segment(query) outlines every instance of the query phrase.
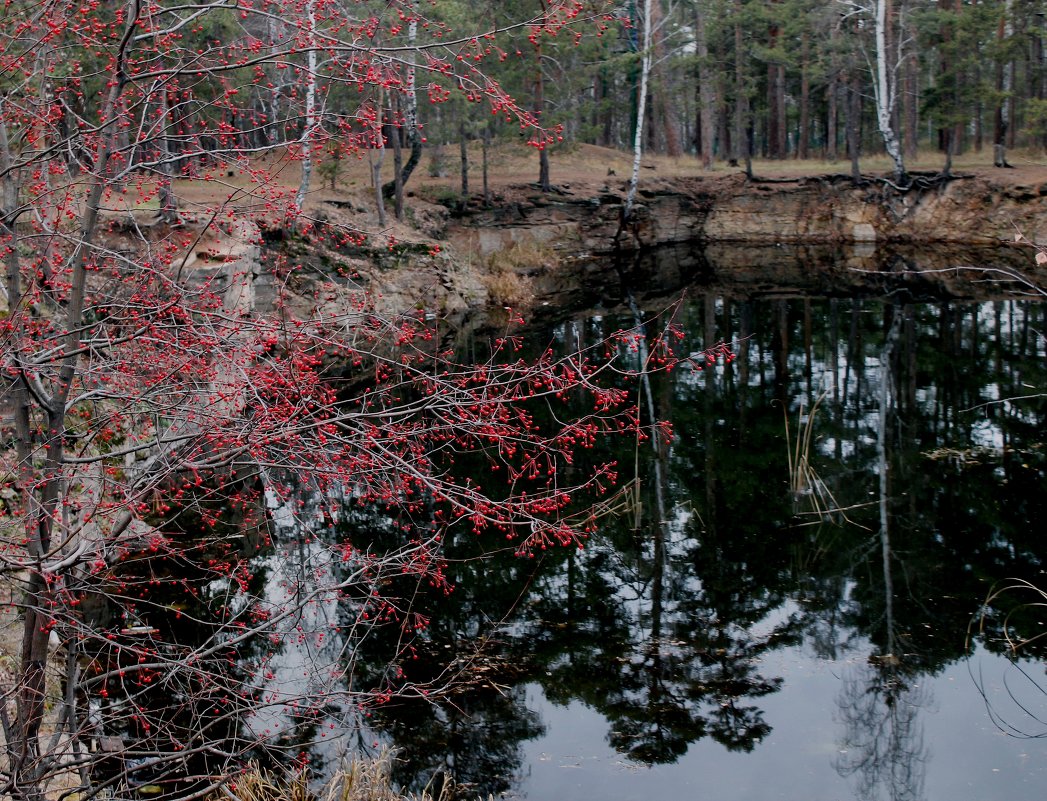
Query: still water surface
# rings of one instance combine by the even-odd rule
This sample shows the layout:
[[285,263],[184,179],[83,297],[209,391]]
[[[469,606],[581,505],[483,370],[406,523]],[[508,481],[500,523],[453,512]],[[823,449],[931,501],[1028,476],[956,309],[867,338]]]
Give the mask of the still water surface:
[[[447,545],[454,593],[431,597],[433,626],[405,668],[405,681],[427,682],[464,654],[479,654],[467,687],[443,700],[390,703],[374,717],[381,741],[401,749],[396,779],[416,790],[444,771],[470,796],[618,801],[658,798],[767,799],[1041,799],[1047,795],[1047,687],[1043,640],[1009,648],[1047,631],[1037,591],[1017,585],[984,607],[988,594],[1020,579],[1046,589],[1047,454],[1044,449],[1047,306],[1014,298],[912,302],[898,296],[854,298],[696,287],[688,290],[676,316],[694,351],[720,339],[733,343],[735,362],[654,379],[648,389],[657,417],[673,421],[675,435],[668,449],[624,443],[618,456],[636,482],[632,502],[608,519],[583,550],[549,552],[533,562],[497,552],[475,561],[483,545],[465,534]],[[633,323],[633,315],[588,312],[529,337],[567,347],[583,345]],[[360,649],[360,675],[384,670],[380,637]]]

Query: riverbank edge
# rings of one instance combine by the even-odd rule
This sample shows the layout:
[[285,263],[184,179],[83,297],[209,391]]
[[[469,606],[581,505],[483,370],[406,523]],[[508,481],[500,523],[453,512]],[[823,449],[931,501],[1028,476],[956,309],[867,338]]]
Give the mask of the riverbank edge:
[[559,250],[585,255],[690,242],[786,243],[823,244],[851,242],[927,244],[940,243],[981,245],[1013,241],[1019,230],[1032,242],[1047,243],[1047,184],[998,184],[982,176],[959,174],[948,180],[924,177],[902,192],[883,179],[871,177],[857,187],[846,176],[832,175],[753,181],[736,174],[704,178],[660,179],[640,185],[639,201],[629,226],[621,226],[624,192],[607,186],[546,193],[520,186],[487,208],[476,202],[457,209],[447,224],[447,236],[459,248],[491,255],[526,240],[553,245]]
[[[338,232],[374,230],[373,212],[364,199],[325,192],[311,200],[309,212],[315,224],[300,234],[265,228],[261,262],[254,269],[263,310],[274,281],[311,309],[315,303],[341,307],[347,293],[364,292],[382,314],[419,309],[455,323],[477,311],[505,306],[519,310],[598,301],[619,281],[623,260],[674,249],[695,265],[675,272],[711,274],[726,282],[739,272],[744,284],[755,263],[792,263],[791,269],[845,285],[853,274],[899,269],[890,252],[902,248],[949,252],[931,267],[948,271],[957,252],[966,271],[975,262],[993,264],[998,254],[1038,286],[1047,286],[1047,276],[1040,276],[1029,243],[1047,243],[1047,183],[995,182],[990,175],[959,175],[947,181],[921,175],[908,191],[900,191],[874,175],[857,187],[847,176],[827,175],[750,181],[736,172],[712,176],[652,178],[642,182],[635,213],[627,226],[621,224],[626,185],[611,186],[598,178],[543,193],[531,183],[500,187],[486,202],[476,196],[466,202],[445,187],[409,196],[404,221],[393,221],[384,231],[346,245]],[[294,280],[276,282],[275,275],[290,268]],[[902,269],[925,269],[910,258]],[[979,251],[975,259],[962,253],[966,247]],[[768,256],[767,247],[783,249]],[[1019,231],[1027,240],[1015,244]],[[219,242],[211,250],[224,252]]]

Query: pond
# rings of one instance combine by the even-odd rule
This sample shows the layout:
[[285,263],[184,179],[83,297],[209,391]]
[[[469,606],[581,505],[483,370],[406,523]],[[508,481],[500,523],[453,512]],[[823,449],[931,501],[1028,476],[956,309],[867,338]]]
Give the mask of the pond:
[[[768,279],[739,285],[717,279],[688,286],[673,313],[695,352],[720,339],[732,343],[734,361],[653,378],[645,389],[657,418],[672,420],[674,435],[668,448],[626,442],[617,454],[630,495],[580,550],[548,551],[532,561],[484,548],[465,534],[447,542],[452,593],[431,596],[432,625],[402,666],[404,682],[424,685],[468,665],[461,687],[436,699],[396,700],[376,709],[365,745],[398,748],[396,780],[417,791],[444,773],[453,777],[464,796],[618,801],[653,798],[954,799],[1042,799],[1047,791],[1047,676],[1044,665],[1047,626],[1044,521],[1047,517],[1047,398],[1047,305],[982,284],[966,298],[933,299],[933,292],[884,283],[835,285],[823,274],[790,287]],[[593,306],[529,332],[529,341],[573,348],[634,324],[634,313]],[[383,671],[384,647],[378,637],[358,650],[359,680]],[[665,294],[639,303],[642,317],[665,312]]]

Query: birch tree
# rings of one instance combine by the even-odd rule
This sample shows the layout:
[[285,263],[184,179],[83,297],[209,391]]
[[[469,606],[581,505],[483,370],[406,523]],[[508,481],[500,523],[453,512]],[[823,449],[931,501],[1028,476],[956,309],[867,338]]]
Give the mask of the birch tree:
[[893,26],[893,14],[887,13],[892,4],[891,0],[875,0],[875,75],[873,84],[878,126],[886,150],[893,163],[893,176],[896,183],[900,185],[906,181],[906,171],[900,141],[894,126],[895,113],[898,99],[898,70],[901,63],[902,36],[895,32],[895,48],[888,48],[889,26]]
[[646,114],[646,103],[652,60],[651,44],[652,28],[652,17],[649,11],[650,3],[658,0],[645,0],[636,6],[642,33],[638,45],[641,63],[637,102],[637,108],[633,141],[633,160],[629,184],[622,214],[624,223],[630,222],[637,192],[640,172],[643,155],[644,129]]
[[872,55],[867,55],[872,76],[872,90],[876,111],[877,126],[886,151],[892,162],[894,182],[900,186],[905,184],[907,177],[900,139],[894,125],[895,113],[898,103],[898,71],[903,62],[902,55],[905,38],[900,33],[905,26],[897,26],[897,17],[905,11],[895,11],[894,0],[873,0],[872,4],[850,0],[838,0],[850,14],[857,15],[872,22],[874,43]]
[[301,179],[295,198],[295,207],[299,215],[302,211],[309,191],[313,166],[313,154],[318,117],[316,112],[317,104],[317,35],[316,0],[306,0],[304,18],[307,60],[304,76],[305,90],[305,109],[303,130],[300,142],[301,152]]

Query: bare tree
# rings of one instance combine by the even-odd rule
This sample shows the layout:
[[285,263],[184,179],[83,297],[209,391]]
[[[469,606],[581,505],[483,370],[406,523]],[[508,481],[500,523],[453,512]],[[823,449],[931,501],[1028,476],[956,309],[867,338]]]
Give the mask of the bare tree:
[[[338,17],[324,0],[311,0],[304,17],[290,2],[231,9],[225,2],[95,4],[74,15],[58,0],[13,6],[0,23],[0,65],[5,81],[0,113],[0,246],[4,255],[0,342],[0,573],[20,612],[19,658],[0,688],[0,790],[13,798],[41,801],[57,792],[88,798],[149,783],[171,798],[196,798],[225,781],[253,756],[281,755],[335,706],[346,716],[384,698],[383,689],[352,685],[354,644],[377,624],[398,627],[404,649],[427,626],[423,612],[383,591],[391,574],[443,586],[441,539],[456,526],[491,532],[518,552],[581,543],[615,477],[612,464],[564,473],[574,448],[639,426],[628,392],[611,385],[616,349],[629,347],[635,335],[624,331],[596,350],[523,360],[515,336],[502,336],[478,363],[457,362],[417,309],[402,317],[379,313],[367,293],[338,281],[316,280],[302,296],[288,288],[305,280],[275,257],[276,299],[260,303],[253,278],[263,269],[261,229],[295,221],[309,180],[291,187],[278,178],[295,151],[258,134],[272,125],[252,111],[271,74],[305,64],[304,99],[306,153],[321,125],[359,128],[358,145],[381,133],[383,91],[398,91],[405,50],[375,42],[371,18]],[[472,42],[446,38],[426,49],[425,69],[454,75],[454,49]],[[337,521],[350,513],[374,517],[375,542],[350,542],[336,533]],[[362,90],[352,106],[319,102],[319,74],[328,85]],[[532,126],[535,120],[501,93],[498,110]],[[306,677],[288,678],[293,648],[305,648]],[[169,215],[178,188],[191,190],[196,206]],[[483,482],[457,466],[468,461],[483,466]],[[571,411],[570,399],[588,395],[588,412]],[[56,77],[49,91],[39,92],[39,71]]]

